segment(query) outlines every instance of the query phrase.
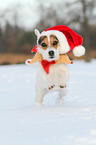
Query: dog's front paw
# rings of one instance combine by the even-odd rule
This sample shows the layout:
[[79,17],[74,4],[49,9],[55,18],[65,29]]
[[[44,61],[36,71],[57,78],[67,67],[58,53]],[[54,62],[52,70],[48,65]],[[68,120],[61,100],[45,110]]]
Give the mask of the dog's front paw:
[[35,103],[35,106],[38,107],[43,106],[42,103]]
[[60,88],[66,88],[67,87],[66,84],[64,85],[59,85]]
[[49,87],[49,90],[51,90],[56,86],[54,85],[53,85]]

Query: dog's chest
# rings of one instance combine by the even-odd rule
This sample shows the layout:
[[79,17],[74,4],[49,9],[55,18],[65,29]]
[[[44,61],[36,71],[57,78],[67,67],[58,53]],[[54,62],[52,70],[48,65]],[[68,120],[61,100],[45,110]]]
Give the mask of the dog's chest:
[[66,73],[68,73],[68,69],[66,64],[56,64],[51,66],[50,67],[49,76],[50,76],[52,80],[57,80],[55,81],[59,80],[58,81],[63,77],[66,77]]
[[41,81],[41,83],[46,83],[50,84],[55,83],[53,84],[58,84],[58,82],[62,81],[62,77],[63,78],[67,79],[68,75],[68,68],[66,64],[53,64],[55,65],[51,65],[49,69],[49,74],[47,74],[41,65],[39,65],[39,69],[38,74],[37,74],[39,78]]

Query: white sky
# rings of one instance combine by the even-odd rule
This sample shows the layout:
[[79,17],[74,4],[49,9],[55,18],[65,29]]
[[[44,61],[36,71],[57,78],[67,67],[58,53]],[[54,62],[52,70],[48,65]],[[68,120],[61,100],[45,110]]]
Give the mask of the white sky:
[[[16,4],[20,4],[21,5],[19,9],[18,7],[17,10],[19,13],[19,25],[22,25],[27,28],[31,28],[31,27],[33,28],[35,24],[38,20],[40,16],[38,9],[37,9],[39,4],[43,3],[46,6],[50,5],[54,5],[63,1],[67,1],[65,0],[0,0],[0,7],[1,11],[7,8],[8,9],[13,9],[11,10],[11,14],[8,12],[6,15],[6,20],[8,20],[9,22],[9,19],[11,24],[12,22],[12,11],[14,11],[14,7]],[[72,1],[74,0],[70,0]],[[3,23],[5,22],[1,22]],[[4,24],[0,24],[2,25]]]
[[[0,8],[1,6],[5,7],[10,4],[15,3],[21,3],[25,4],[29,3],[33,4],[31,3],[41,2],[52,3],[56,2],[54,3],[62,1],[67,1],[65,0],[0,0]],[[69,0],[72,1],[74,0]]]
[[18,23],[19,25],[25,27],[23,28],[29,29],[33,28],[40,17],[40,13],[38,9],[38,5],[42,4],[43,2],[44,6],[54,5],[53,6],[53,7],[58,3],[63,2],[63,3],[67,1],[69,2],[69,1],[71,2],[75,0],[0,0],[0,12],[4,12],[2,11],[7,8],[7,9],[11,10],[10,9],[12,10],[5,13],[7,14],[1,19],[0,20],[0,25],[3,26],[4,26],[4,22],[5,20],[11,22],[9,23],[13,23],[13,15],[15,10],[16,12],[16,8],[14,8],[16,5],[17,4],[21,5],[17,7],[17,13],[19,17],[18,18]]

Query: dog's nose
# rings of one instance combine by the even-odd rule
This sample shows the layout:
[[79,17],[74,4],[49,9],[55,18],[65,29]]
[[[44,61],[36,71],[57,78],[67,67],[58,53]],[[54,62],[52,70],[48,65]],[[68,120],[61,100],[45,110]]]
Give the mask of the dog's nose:
[[52,56],[54,56],[54,51],[49,51],[49,55]]

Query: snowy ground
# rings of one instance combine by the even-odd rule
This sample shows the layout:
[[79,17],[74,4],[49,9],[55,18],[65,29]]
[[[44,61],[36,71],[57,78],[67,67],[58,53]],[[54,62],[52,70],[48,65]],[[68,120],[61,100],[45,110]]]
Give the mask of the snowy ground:
[[44,106],[38,108],[34,106],[35,94],[35,87],[36,75],[37,69],[29,66],[24,65],[20,65],[0,66],[0,145],[96,145],[96,60],[91,61],[93,62],[87,64],[82,61],[74,61],[74,65],[68,65],[70,73],[70,79],[68,85],[68,94],[65,98],[65,106],[59,106],[56,104],[58,97],[58,93],[56,92],[46,95],[44,101]]

